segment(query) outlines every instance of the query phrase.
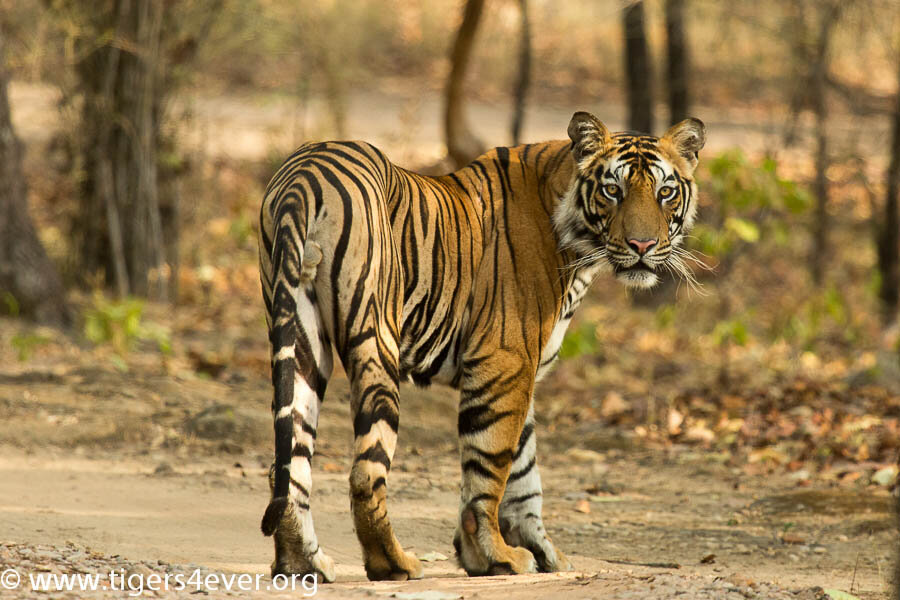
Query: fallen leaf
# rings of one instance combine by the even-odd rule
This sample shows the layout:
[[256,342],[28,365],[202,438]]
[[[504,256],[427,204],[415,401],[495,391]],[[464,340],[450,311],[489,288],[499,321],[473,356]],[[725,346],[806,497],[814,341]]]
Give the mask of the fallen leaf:
[[833,600],[861,600],[856,596],[839,590],[833,589],[825,589],[824,592],[828,596]]
[[575,510],[581,513],[588,514],[591,512],[590,505],[589,501],[585,499],[581,499],[576,503]]
[[898,466],[891,465],[877,470],[872,476],[872,482],[885,487],[891,486],[897,478],[898,470]]
[[420,557],[419,557],[421,561],[428,562],[443,561],[448,559],[448,557],[436,551],[432,551],[427,553]]
[[571,448],[565,454],[570,458],[582,462],[601,462],[605,460],[605,456],[598,452],[591,450],[579,448]]
[[610,391],[603,399],[600,410],[601,416],[607,419],[613,418],[621,415],[629,410],[630,406],[623,398],[620,394],[614,391]]
[[672,435],[678,435],[681,431],[681,426],[684,420],[684,415],[674,408],[672,408],[668,411],[667,424],[668,432]]
[[782,542],[786,544],[806,544],[806,538],[796,533],[787,532],[782,535]]
[[684,436],[685,441],[692,442],[712,442],[715,438],[715,434],[705,426],[701,425],[697,425],[689,428]]
[[859,479],[862,475],[862,471],[851,471],[843,474],[840,478],[840,482],[844,484],[848,484],[854,482]]
[[713,564],[715,563],[716,555],[714,554],[708,554],[701,558],[700,563],[703,564]]
[[340,465],[336,463],[332,462],[327,462],[322,465],[322,470],[326,472],[332,473],[336,473],[343,472],[344,468]]

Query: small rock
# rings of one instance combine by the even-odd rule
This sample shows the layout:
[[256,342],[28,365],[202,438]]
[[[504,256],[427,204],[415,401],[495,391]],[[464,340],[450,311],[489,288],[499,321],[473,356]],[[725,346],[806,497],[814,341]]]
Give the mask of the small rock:
[[419,557],[421,561],[427,562],[431,562],[448,560],[447,556],[435,551],[427,553],[420,557]]
[[598,452],[592,450],[580,448],[570,448],[565,455],[574,460],[581,462],[603,462],[605,459],[604,455]]
[[590,514],[591,510],[589,501],[585,499],[580,499],[582,500],[577,501],[575,507],[575,511],[585,514]]
[[239,441],[247,444],[264,443],[268,442],[271,436],[272,426],[271,416],[267,412],[221,404],[215,404],[188,419],[184,426],[188,433],[192,434],[198,438],[217,441],[227,441],[235,444]]

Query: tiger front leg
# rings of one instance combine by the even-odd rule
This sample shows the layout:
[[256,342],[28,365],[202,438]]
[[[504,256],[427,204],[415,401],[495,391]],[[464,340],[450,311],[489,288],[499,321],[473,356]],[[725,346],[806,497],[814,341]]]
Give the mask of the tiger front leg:
[[503,364],[502,356],[494,354],[493,368],[482,362],[478,373],[464,376],[458,426],[462,467],[460,519],[454,542],[460,564],[470,576],[537,572],[538,564],[530,551],[521,547],[510,546],[501,535],[498,514],[517,445],[528,411],[533,378],[527,366],[516,359]]
[[536,435],[532,402],[513,457],[513,463],[499,511],[499,520],[501,532],[505,541],[512,546],[520,546],[528,549],[534,556],[541,572],[572,571],[572,566],[567,558],[552,541],[546,531],[542,519],[542,487],[536,459]]

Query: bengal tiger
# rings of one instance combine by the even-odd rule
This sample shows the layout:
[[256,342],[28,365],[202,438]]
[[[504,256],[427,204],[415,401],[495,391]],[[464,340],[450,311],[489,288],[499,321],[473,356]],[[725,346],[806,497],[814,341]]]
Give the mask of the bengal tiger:
[[542,521],[542,488],[535,457],[534,386],[556,359],[566,327],[596,274],[608,266],[626,286],[651,287],[662,269],[684,269],[677,247],[695,218],[697,193],[693,173],[706,138],[703,122],[691,118],[674,126],[661,138],[632,133],[611,133],[595,116],[578,111],[568,125],[569,140],[495,148],[451,175],[426,177],[393,165],[377,148],[363,142],[311,142],[294,151],[268,184],[260,214],[260,269],[271,347],[275,457],[270,473],[271,499],[261,523],[262,533],[275,538],[272,574],[315,574],[326,583],[335,580],[335,565],[318,544],[309,505],[317,420],[333,364],[333,346],[350,380],[355,454],[349,477],[351,511],[370,580],[422,578],[423,566],[395,537],[387,513],[387,478],[396,446],[399,418],[398,383],[410,380],[419,385],[441,382],[460,390],[458,429],[462,475],[459,521],[454,540],[458,561],[469,575],[570,570],[572,564],[550,539]]

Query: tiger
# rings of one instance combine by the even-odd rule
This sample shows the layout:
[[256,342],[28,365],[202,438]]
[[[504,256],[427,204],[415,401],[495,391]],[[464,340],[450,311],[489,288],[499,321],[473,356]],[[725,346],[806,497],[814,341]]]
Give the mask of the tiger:
[[261,523],[262,534],[275,537],[272,575],[314,574],[323,583],[335,580],[335,563],[320,547],[309,506],[317,422],[336,352],[349,378],[354,454],[349,476],[350,508],[369,580],[423,578],[423,565],[413,553],[402,550],[387,513],[387,480],[399,433],[399,382],[447,384],[459,391],[458,430],[461,483],[458,523],[453,541],[459,565],[471,576],[572,570],[572,564],[550,539],[542,519],[542,485],[537,465],[533,390],[555,361],[569,321],[597,274],[609,270],[628,287],[652,287],[662,269],[683,266],[678,247],[695,219],[697,190],[693,175],[707,133],[700,119],[686,119],[660,137],[630,132],[612,134],[593,114],[576,112],[568,125],[568,139],[492,149],[461,169],[443,176],[424,176],[394,165],[378,148],[361,141],[308,142],[291,154],[268,183],[260,212],[259,260],[271,352],[275,455],[269,474],[271,497]]

